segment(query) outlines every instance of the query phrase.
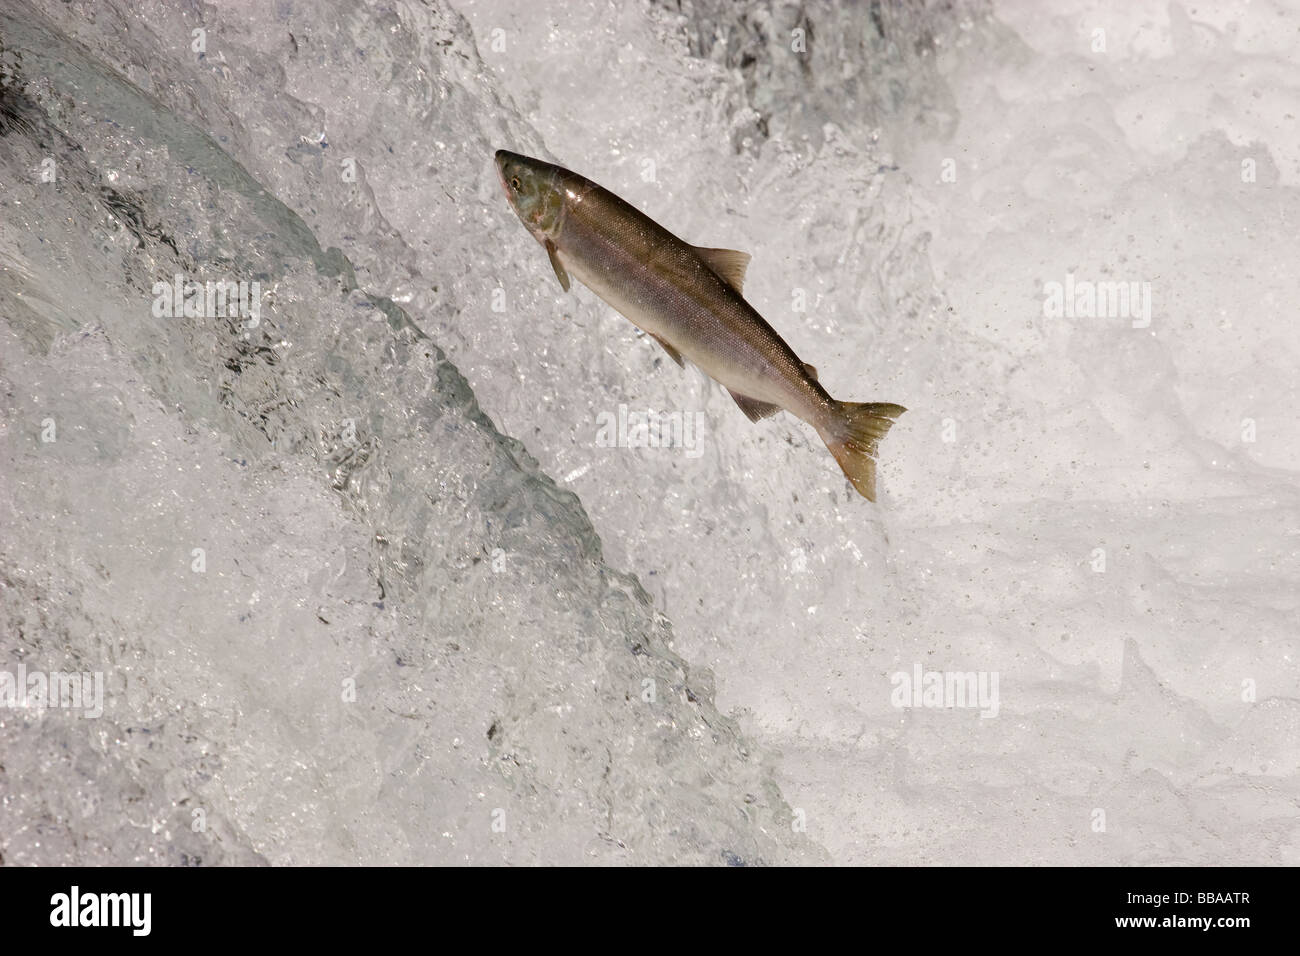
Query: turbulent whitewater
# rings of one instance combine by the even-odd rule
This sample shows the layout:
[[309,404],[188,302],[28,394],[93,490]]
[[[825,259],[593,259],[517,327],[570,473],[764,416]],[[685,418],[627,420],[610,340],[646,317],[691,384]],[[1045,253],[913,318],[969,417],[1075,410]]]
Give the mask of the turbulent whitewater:
[[[0,10],[0,666],[0,851],[4,863],[1087,863],[1300,863],[1300,513],[1295,222],[1300,221],[1299,40],[1282,4],[1208,10],[1175,3],[806,4],[225,3],[12,1]],[[674,367],[660,347],[595,298],[566,295],[502,198],[491,156],[499,145],[574,162],[677,235],[754,255],[745,291],[834,395],[887,398],[911,409],[891,428],[879,466],[880,507],[862,501],[807,427],[783,415],[751,423],[712,380]],[[691,424],[689,444],[646,439],[663,416]]]

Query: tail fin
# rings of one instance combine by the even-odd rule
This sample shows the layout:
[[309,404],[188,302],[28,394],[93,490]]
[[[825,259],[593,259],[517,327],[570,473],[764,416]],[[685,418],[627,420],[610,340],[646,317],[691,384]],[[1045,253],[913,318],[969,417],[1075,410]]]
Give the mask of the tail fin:
[[862,403],[836,402],[836,420],[823,434],[823,438],[845,474],[857,491],[870,501],[875,501],[875,487],[877,446],[897,417],[907,410],[901,406],[889,403]]

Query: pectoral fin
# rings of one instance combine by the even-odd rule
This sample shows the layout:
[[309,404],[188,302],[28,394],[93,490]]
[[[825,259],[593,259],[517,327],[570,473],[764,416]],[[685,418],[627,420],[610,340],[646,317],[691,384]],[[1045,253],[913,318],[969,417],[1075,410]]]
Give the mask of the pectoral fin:
[[782,410],[780,405],[767,403],[744,396],[728,390],[737,404],[752,422],[757,422]]
[[684,367],[684,362],[682,357],[678,350],[661,337],[653,333],[647,333],[659,343],[667,353],[679,366]]
[[545,248],[554,271],[564,291],[569,292],[571,284],[569,276],[558,258],[557,250],[553,242],[548,239],[545,243]]
[[738,293],[743,293],[743,286],[747,267],[751,259],[750,255],[740,251],[722,248],[714,248],[696,247],[696,252],[712,270]]

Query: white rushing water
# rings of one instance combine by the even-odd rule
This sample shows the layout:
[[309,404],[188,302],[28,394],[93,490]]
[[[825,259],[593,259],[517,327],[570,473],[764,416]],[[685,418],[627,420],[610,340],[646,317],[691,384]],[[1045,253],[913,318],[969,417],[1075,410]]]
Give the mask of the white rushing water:
[[[16,0],[0,11],[0,701],[6,674],[102,674],[102,714],[88,677],[82,707],[0,706],[0,852],[7,863],[1300,863],[1300,460],[1296,230],[1300,217],[1300,11],[1285,3],[780,4],[680,3],[165,2]],[[752,253],[745,294],[839,398],[909,407],[882,445],[878,505],[857,497],[812,429],[784,414],[754,425],[700,371],[683,369],[584,288],[566,295],[502,196],[490,157],[500,147],[562,163],[614,190],[689,241]],[[246,283],[252,308],[236,316],[175,313],[174,281]],[[651,411],[688,425],[684,447],[642,447],[632,421]]]

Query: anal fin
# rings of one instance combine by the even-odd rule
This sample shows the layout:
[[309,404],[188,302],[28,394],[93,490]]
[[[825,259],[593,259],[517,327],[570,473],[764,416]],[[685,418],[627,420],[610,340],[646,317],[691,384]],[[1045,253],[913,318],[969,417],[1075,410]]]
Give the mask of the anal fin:
[[741,395],[733,391],[728,390],[737,404],[752,422],[757,422],[782,410],[781,406],[764,402]]

